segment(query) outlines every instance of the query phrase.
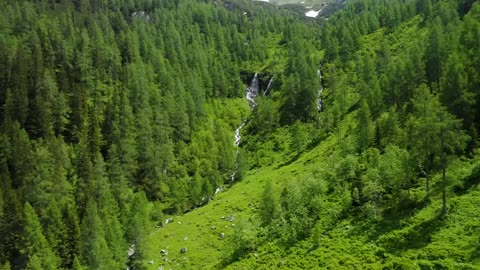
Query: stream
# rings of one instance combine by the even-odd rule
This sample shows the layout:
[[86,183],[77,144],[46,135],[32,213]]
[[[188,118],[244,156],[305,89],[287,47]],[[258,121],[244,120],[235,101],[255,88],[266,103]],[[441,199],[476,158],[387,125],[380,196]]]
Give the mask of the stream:
[[322,78],[321,67],[322,67],[320,63],[317,73],[320,82],[320,86],[319,90],[317,94],[317,103],[316,101],[317,106],[317,110],[320,111],[322,110],[323,101],[322,100],[321,95],[323,91]]
[[[245,98],[247,99],[250,109],[253,110],[256,105],[255,100],[259,92],[259,88],[258,73],[255,74],[250,84],[245,91]],[[241,140],[241,131],[246,124],[247,120],[246,118],[237,128],[234,133],[234,145],[237,149],[235,159],[235,167],[234,171],[231,176],[231,182],[235,181],[237,177],[239,168],[239,161],[238,159],[240,150],[238,148],[240,144]],[[264,94],[266,94],[270,87],[273,80],[273,75],[267,87]]]

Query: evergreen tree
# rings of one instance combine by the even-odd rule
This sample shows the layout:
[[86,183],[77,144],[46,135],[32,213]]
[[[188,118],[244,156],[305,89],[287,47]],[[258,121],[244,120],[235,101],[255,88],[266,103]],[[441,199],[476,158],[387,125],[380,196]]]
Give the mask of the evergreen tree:
[[446,170],[448,163],[447,156],[458,151],[462,151],[468,138],[460,128],[461,122],[453,116],[449,114],[445,107],[440,104],[438,97],[431,94],[427,86],[423,85],[417,89],[416,95],[413,101],[414,109],[414,114],[410,120],[411,136],[412,141],[410,142],[414,152],[415,157],[421,166],[423,166],[427,182],[427,192],[430,191],[429,179],[430,171],[437,163],[442,170],[443,194],[443,208],[442,213],[446,213],[447,208],[446,203]]
[[82,221],[79,253],[85,266],[90,269],[109,269],[114,268],[118,265],[113,261],[112,254],[105,239],[105,228],[103,223],[98,214],[97,205],[95,201],[89,200],[87,204],[85,215]]
[[24,222],[25,222],[21,252],[27,259],[26,269],[57,269],[59,266],[59,258],[55,255],[42,232],[42,227],[34,210],[31,205],[27,202],[24,208]]
[[369,108],[367,103],[364,99],[361,104],[361,107],[358,112],[358,119],[357,130],[356,134],[357,138],[358,148],[360,152],[368,148],[372,143],[374,139],[374,134],[375,126],[372,121]]
[[260,217],[263,225],[269,225],[273,220],[276,216],[276,211],[277,211],[276,207],[277,203],[274,195],[274,191],[273,186],[271,180],[270,180],[266,182],[263,193],[261,199]]

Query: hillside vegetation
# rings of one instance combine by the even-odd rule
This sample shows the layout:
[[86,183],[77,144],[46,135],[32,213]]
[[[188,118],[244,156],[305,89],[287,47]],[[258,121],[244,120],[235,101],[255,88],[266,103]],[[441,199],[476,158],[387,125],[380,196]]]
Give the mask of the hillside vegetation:
[[[403,2],[355,1],[339,12],[321,27],[321,40],[325,55],[321,64],[323,110],[318,114],[304,106],[284,108],[308,95],[304,82],[293,81],[301,70],[293,70],[271,96],[259,99],[241,145],[251,169],[243,181],[219,194],[207,206],[175,218],[182,222],[165,226],[151,236],[151,256],[157,264],[173,268],[284,269],[480,269],[479,252],[480,217],[478,213],[479,199],[480,165],[477,130],[478,120],[478,25],[480,6],[446,1],[431,2],[409,1]],[[168,255],[159,254],[157,249],[169,249]],[[184,254],[177,252],[186,246],[189,250]],[[308,74],[315,74],[312,66]]]
[[[480,223],[479,208],[480,157],[478,152],[480,119],[480,3],[470,0],[352,0],[327,19],[309,20],[290,10],[248,1],[146,0],[82,0],[32,1],[1,1],[0,7],[0,269],[126,269],[224,269],[311,269],[315,268],[406,269],[480,269]],[[252,110],[245,99],[245,89],[256,73],[259,80],[259,93]],[[239,147],[234,146],[234,131],[245,120]]]

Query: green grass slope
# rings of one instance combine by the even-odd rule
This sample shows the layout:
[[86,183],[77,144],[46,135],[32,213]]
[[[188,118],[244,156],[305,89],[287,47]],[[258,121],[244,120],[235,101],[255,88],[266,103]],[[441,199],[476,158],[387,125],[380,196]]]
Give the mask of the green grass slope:
[[[374,159],[375,150],[355,153],[355,137],[352,133],[358,125],[358,92],[350,88],[341,111],[345,113],[328,135],[312,126],[309,129],[308,148],[299,154],[289,148],[290,128],[279,128],[257,148],[246,145],[258,151],[247,154],[253,168],[243,180],[220,192],[206,205],[183,215],[173,217],[173,222],[155,230],[149,237],[144,265],[149,269],[349,269],[480,269],[480,153],[472,153],[470,158],[456,157],[450,162],[446,171],[447,181],[448,214],[442,215],[441,183],[442,177],[440,172],[432,176],[430,195],[425,190],[425,179],[413,173],[410,186],[398,188],[400,196],[396,198],[389,191],[378,192],[386,196],[377,208],[368,209],[369,204],[356,202],[350,186],[355,181],[363,181],[363,177],[368,172],[369,158]],[[260,226],[260,204],[265,185],[268,181],[272,182],[275,196],[279,196],[283,188],[301,183],[305,178],[327,188],[315,204],[319,205],[318,216],[314,218],[316,224],[308,237],[287,246],[282,245],[282,240],[267,236],[266,227]],[[379,30],[363,37],[357,56],[373,54],[385,40],[393,56],[390,61],[398,61],[415,46],[408,37],[414,35],[419,39],[426,39],[426,29],[421,27],[421,18],[415,17],[390,32]],[[248,244],[246,251],[233,260],[231,254],[239,243],[239,231]],[[396,174],[395,165],[379,167]],[[387,157],[377,149],[379,159]],[[355,70],[354,62],[346,74]],[[340,81],[349,75],[339,75]],[[323,94],[330,95],[328,87]],[[362,187],[366,189],[368,183],[362,183]]]
[[[149,269],[157,269],[160,265],[168,269],[194,269],[215,268],[220,266],[222,260],[228,251],[234,230],[237,225],[248,219],[257,219],[256,213],[258,208],[259,200],[267,180],[271,180],[278,188],[290,179],[301,177],[310,173],[317,165],[315,161],[325,159],[333,146],[328,140],[289,165],[281,167],[267,167],[255,170],[249,172],[244,180],[217,194],[207,205],[180,216],[173,217],[173,222],[157,230],[150,235],[148,251],[145,258],[150,258],[154,262]],[[165,256],[161,254],[162,248],[169,253]],[[180,250],[187,247],[187,252],[182,254]],[[221,239],[220,235],[223,231],[225,238]]]
[[[475,159],[458,161],[451,166],[449,175],[456,179],[449,190],[450,212],[445,217],[440,216],[441,205],[440,192],[434,192],[428,200],[423,199],[424,193],[422,189],[411,191],[413,197],[418,197],[420,203],[415,207],[408,207],[399,212],[384,214],[381,220],[374,222],[352,211],[339,216],[332,227],[321,234],[310,237],[285,250],[280,248],[274,243],[262,243],[241,260],[225,267],[229,269],[374,269],[480,269],[480,189],[478,185],[480,174],[480,156]],[[266,180],[272,180],[277,191],[288,182],[314,175],[319,175],[319,171],[332,169],[335,165],[331,163],[334,156],[339,154],[337,136],[331,136],[316,147],[305,153],[292,163],[281,167],[268,167],[250,171],[244,180],[217,194],[208,205],[194,210],[184,215],[173,217],[173,222],[157,230],[150,235],[147,257],[154,262],[148,265],[149,269],[157,269],[162,266],[166,269],[212,269],[223,268],[222,261],[230,252],[235,228],[247,221],[256,222],[259,202]],[[433,186],[439,186],[439,175],[434,180]],[[166,250],[169,254],[163,255],[160,250]],[[181,248],[187,248],[186,253],[181,253]],[[220,237],[223,232],[226,238]]]

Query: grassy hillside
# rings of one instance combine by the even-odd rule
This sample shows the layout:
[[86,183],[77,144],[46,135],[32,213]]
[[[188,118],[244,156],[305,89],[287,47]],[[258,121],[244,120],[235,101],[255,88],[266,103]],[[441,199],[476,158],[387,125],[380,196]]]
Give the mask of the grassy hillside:
[[[256,126],[260,112],[254,111],[253,120],[244,130],[242,147],[251,169],[243,180],[218,193],[207,205],[182,215],[172,217],[173,222],[159,228],[149,236],[145,264],[150,269],[231,269],[480,269],[480,154],[475,148],[477,137],[471,133],[472,139],[465,139],[471,149],[464,155],[461,148],[450,153],[447,161],[445,147],[432,164],[423,163],[415,151],[415,146],[428,131],[415,136],[417,102],[428,80],[421,69],[428,69],[434,20],[417,14],[392,27],[383,27],[357,38],[358,47],[343,61],[335,60],[324,65],[325,87],[324,94],[326,109],[313,121],[288,125],[267,124],[274,128],[267,131]],[[437,98],[447,95],[434,87],[447,89],[448,83],[443,78],[438,86],[431,84],[429,94]],[[274,201],[269,222],[264,222],[267,200]],[[447,213],[442,211],[442,192],[445,192]],[[284,97],[274,94],[270,99],[273,104]],[[455,39],[455,33],[445,31],[445,38]],[[379,87],[382,92],[377,98],[374,87]],[[437,12],[441,11],[444,1],[439,3]],[[372,62],[378,66],[369,69]],[[429,122],[441,123],[442,119]],[[465,136],[459,131],[458,137]],[[431,143],[439,138],[434,136]],[[444,71],[442,76],[450,76]]]
[[[148,269],[156,269],[160,265],[175,268],[213,268],[220,267],[223,259],[230,251],[230,243],[237,226],[246,226],[246,222],[258,219],[257,212],[260,198],[267,180],[274,180],[275,187],[280,188],[289,180],[309,175],[319,164],[313,161],[327,160],[328,154],[334,149],[331,141],[326,141],[291,164],[279,167],[271,166],[249,171],[245,179],[229,188],[218,193],[208,205],[194,210],[181,216],[173,216],[173,222],[159,229],[150,235],[149,248],[146,257],[154,260],[154,264]],[[185,246],[188,250],[183,255],[179,250]],[[169,251],[167,256],[162,256],[161,249]],[[221,239],[220,234],[225,232],[225,238]],[[169,258],[167,262],[163,261],[165,257]]]
[[[453,185],[449,191],[451,211],[444,217],[440,216],[441,204],[439,194],[434,195],[427,200],[423,200],[424,191],[420,188],[412,191],[411,197],[418,197],[417,207],[408,207],[397,213],[385,213],[380,220],[372,221],[352,211],[344,213],[335,220],[333,226],[320,235],[316,235],[300,242],[286,250],[282,250],[275,243],[262,243],[240,261],[229,265],[226,269],[310,269],[314,268],[341,269],[428,269],[480,269],[480,212],[478,208],[480,204],[480,154],[473,159],[460,161],[452,166],[451,175],[456,177],[457,183],[468,183],[463,186]],[[250,223],[258,223],[258,206],[266,181],[271,179],[276,190],[280,190],[287,182],[308,177],[316,177],[324,170],[330,170],[336,165],[331,163],[333,155],[339,155],[338,142],[333,135],[316,147],[302,155],[291,164],[277,168],[273,166],[250,171],[244,180],[221,192],[207,205],[181,216],[175,216],[173,222],[157,230],[150,235],[148,252],[145,257],[153,260],[148,269],[157,269],[160,265],[167,269],[210,269],[223,268],[222,261],[231,251],[230,246],[238,226],[248,227]],[[434,186],[438,186],[439,174],[434,179]],[[165,256],[161,253],[162,248],[169,253]],[[183,254],[179,251],[185,247],[187,251]],[[225,238],[221,240],[220,233],[225,233]],[[326,198],[333,202],[335,198]]]

